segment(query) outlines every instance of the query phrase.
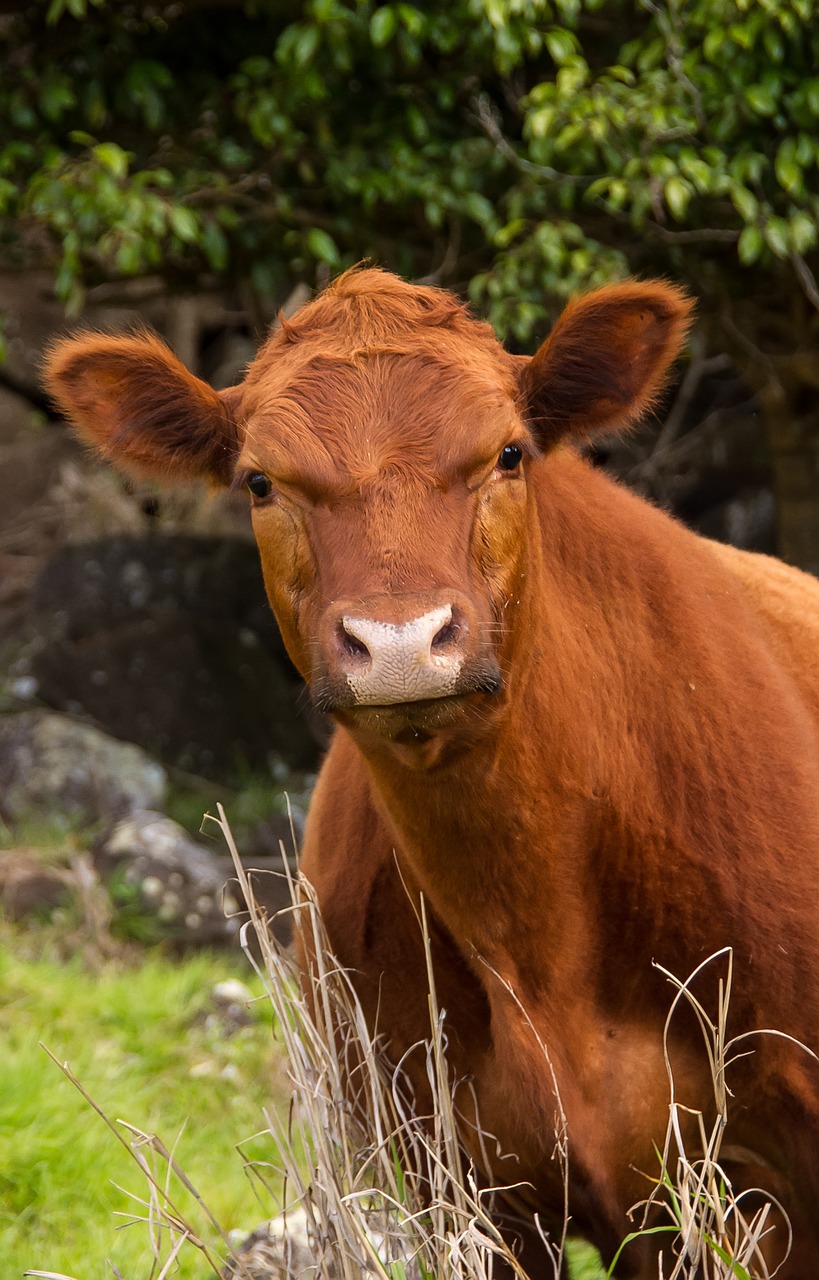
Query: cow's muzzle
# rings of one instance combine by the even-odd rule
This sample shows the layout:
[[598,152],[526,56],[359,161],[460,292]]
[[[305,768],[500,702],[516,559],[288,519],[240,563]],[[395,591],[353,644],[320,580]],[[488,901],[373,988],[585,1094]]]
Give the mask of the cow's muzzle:
[[365,601],[338,601],[325,613],[320,634],[321,664],[314,681],[313,695],[320,708],[330,711],[360,707],[387,707],[457,697],[471,693],[496,693],[501,685],[500,667],[487,642],[481,639],[481,630],[472,604],[458,593],[446,592],[435,596],[401,595],[369,598]]

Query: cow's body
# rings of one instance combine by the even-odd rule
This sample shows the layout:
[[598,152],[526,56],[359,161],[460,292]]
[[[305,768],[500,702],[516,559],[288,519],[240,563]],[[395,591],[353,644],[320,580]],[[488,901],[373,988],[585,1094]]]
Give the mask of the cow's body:
[[[324,766],[308,825],[303,869],[318,891],[334,946],[343,962],[371,979],[361,989],[398,1054],[429,1033],[419,929],[402,880],[423,890],[445,942],[439,973],[458,976],[445,1001],[457,1067],[475,1077],[481,1121],[522,1164],[501,1162],[492,1173],[500,1180],[530,1179],[559,1212],[553,1155],[557,1118],[550,1074],[534,1032],[549,1049],[566,1115],[574,1222],[607,1253],[623,1238],[627,1209],[647,1194],[668,1120],[669,1086],[662,1050],[662,1025],[673,995],[651,960],[684,978],[722,946],[735,948],[735,978],[729,1032],[773,1027],[819,1047],[819,739],[819,583],[767,557],[738,552],[698,538],[568,454],[549,458],[539,490],[543,559],[523,594],[527,654],[515,654],[507,715],[495,735],[430,774],[412,771],[338,732]],[[801,1050],[762,1037],[752,1059],[728,1074],[737,1099],[730,1109],[729,1171],[736,1185],[761,1185],[782,1196],[805,1232],[819,1202],[819,1067]],[[709,1112],[710,1077],[697,1035],[671,1038],[679,1100]],[[817,1245],[796,1241],[814,1259]],[[791,1179],[804,1204],[785,1189]],[[511,984],[519,1005],[494,974]]]
[[[104,450],[134,470],[244,478],[257,499],[254,517],[269,593],[292,657],[339,726],[320,777],[308,825],[303,868],[317,889],[333,948],[357,974],[364,1004],[396,1057],[429,1032],[424,961],[412,897],[423,892],[431,914],[436,970],[456,1074],[474,1077],[480,1121],[506,1153],[483,1172],[496,1182],[529,1182],[532,1209],[559,1218],[564,1198],[554,1149],[559,1093],[568,1133],[571,1213],[576,1224],[610,1256],[628,1228],[627,1209],[648,1193],[667,1124],[669,1095],[661,1032],[673,992],[651,961],[684,978],[719,948],[734,948],[735,974],[730,1031],[774,1028],[819,1049],[819,583],[778,563],[702,540],[586,465],[560,437],[635,416],[650,399],[681,340],[686,304],[667,286],[621,285],[575,304],[531,363],[509,357],[450,298],[365,271],[344,280],[264,347],[243,385],[219,399],[148,339],[77,339],[51,357],[51,385],[73,418]],[[730,1135],[724,1158],[736,1188],[761,1183],[780,1198],[793,1219],[796,1247],[782,1276],[802,1280],[819,1274],[819,1065],[788,1040],[765,1037],[731,1071]],[[685,1010],[672,1023],[670,1043],[678,1099],[707,1111],[712,1088],[700,1034]],[[648,1237],[623,1254],[622,1274],[656,1276],[657,1238]]]

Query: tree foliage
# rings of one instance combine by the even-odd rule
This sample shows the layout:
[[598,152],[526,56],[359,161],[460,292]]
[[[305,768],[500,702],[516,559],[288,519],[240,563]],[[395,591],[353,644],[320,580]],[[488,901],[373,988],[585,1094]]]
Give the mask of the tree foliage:
[[0,242],[5,267],[50,266],[58,294],[77,310],[89,283],[157,273],[173,287],[195,288],[216,276],[244,283],[262,298],[279,299],[293,283],[368,257],[412,276],[431,277],[466,289],[503,333],[529,344],[558,296],[628,271],[664,271],[727,295],[800,289],[818,303],[812,272],[819,213],[819,35],[814,0],[460,0],[422,5],[351,0],[134,0],[37,0],[12,7],[0,20],[5,45],[0,100]]

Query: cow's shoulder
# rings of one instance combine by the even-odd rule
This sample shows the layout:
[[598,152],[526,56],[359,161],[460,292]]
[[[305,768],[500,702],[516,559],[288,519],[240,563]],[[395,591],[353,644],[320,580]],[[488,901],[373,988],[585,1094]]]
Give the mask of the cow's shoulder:
[[815,634],[819,636],[819,579],[774,557],[703,539],[711,553],[741,584],[758,608],[774,621],[778,620],[786,626],[799,619]]
[[710,553],[740,586],[743,594],[763,625],[780,660],[793,674],[798,684],[810,692],[819,706],[819,579],[772,557],[709,541],[705,543]]

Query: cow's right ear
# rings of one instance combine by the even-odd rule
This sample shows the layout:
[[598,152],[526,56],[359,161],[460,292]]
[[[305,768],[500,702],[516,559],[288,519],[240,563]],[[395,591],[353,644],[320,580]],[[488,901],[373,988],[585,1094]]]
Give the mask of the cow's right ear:
[[184,480],[205,479],[224,485],[230,481],[239,446],[238,431],[241,391],[237,386],[220,393],[190,373],[163,343],[148,332],[130,336],[85,334],[57,341],[48,351],[44,366],[44,383],[53,400],[85,440],[126,472],[138,476]]

